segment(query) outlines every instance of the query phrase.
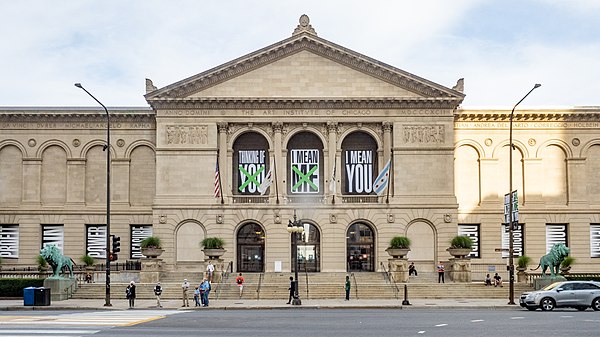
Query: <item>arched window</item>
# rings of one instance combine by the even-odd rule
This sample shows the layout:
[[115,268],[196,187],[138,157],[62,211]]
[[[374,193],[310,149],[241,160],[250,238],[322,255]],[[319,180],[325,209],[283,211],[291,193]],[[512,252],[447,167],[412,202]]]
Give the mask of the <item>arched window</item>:
[[314,134],[310,132],[300,132],[292,137],[288,144],[288,173],[290,178],[287,187],[288,194],[295,195],[323,195],[323,145],[320,139]]
[[343,194],[365,195],[373,193],[373,182],[377,175],[377,144],[373,138],[367,133],[358,131],[351,133],[343,140],[342,145],[342,186]]
[[347,269],[349,272],[362,271],[366,271],[370,272],[375,271],[375,234],[370,225],[363,223],[354,223],[348,228],[346,237],[347,241]]
[[[298,268],[300,272],[320,272],[320,232],[317,226],[309,223],[303,223],[304,231],[302,234],[301,238],[297,243]],[[292,263],[291,270],[294,271],[293,252],[292,253]]]
[[254,132],[247,132],[237,138],[233,145],[233,164],[232,166],[233,172],[232,176],[233,180],[233,194],[242,195],[253,195],[260,194],[258,188],[265,178],[270,168],[270,163],[268,142],[261,134]]
[[237,237],[237,270],[240,272],[264,272],[264,259],[265,237],[264,229],[258,223],[247,223],[238,230]]

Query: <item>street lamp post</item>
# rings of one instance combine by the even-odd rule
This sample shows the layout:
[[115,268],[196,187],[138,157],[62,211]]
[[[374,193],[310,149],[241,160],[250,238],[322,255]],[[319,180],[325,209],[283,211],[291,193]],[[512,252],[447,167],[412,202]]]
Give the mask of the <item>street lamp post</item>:
[[514,248],[513,237],[514,233],[513,222],[513,202],[512,198],[513,194],[513,168],[512,157],[513,149],[513,138],[512,134],[513,128],[513,119],[515,108],[534,90],[540,87],[542,84],[535,84],[533,88],[519,101],[514,106],[510,114],[509,121],[509,198],[509,221],[508,225],[509,229],[509,300],[508,304],[515,305],[514,298]]
[[298,262],[297,249],[298,237],[302,235],[304,228],[301,220],[298,220],[296,216],[296,212],[294,209],[293,221],[289,220],[287,228],[288,232],[291,234],[292,240],[292,245],[294,264],[294,293],[292,303],[292,305],[301,305],[301,301],[299,297],[298,286]]
[[107,178],[106,193],[106,253],[105,251],[106,259],[106,273],[105,306],[112,306],[110,299],[110,258],[109,254],[110,250],[110,199],[111,201],[110,192],[110,169],[111,165],[110,152],[110,116],[106,107],[79,83],[73,84],[84,91],[105,109],[107,121],[107,136],[106,145],[104,145],[104,149],[106,152],[106,163],[107,167],[106,174]]

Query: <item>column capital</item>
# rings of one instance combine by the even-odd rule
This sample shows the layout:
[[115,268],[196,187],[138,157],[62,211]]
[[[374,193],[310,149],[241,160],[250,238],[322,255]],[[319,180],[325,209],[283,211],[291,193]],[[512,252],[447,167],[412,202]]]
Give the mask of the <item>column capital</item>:
[[280,133],[282,132],[283,128],[283,122],[279,121],[275,121],[277,122],[272,122],[271,125],[273,132]]
[[392,123],[391,123],[387,121],[383,122],[382,123],[382,128],[384,132],[391,132],[392,127]]
[[228,132],[229,128],[229,126],[227,122],[218,122],[217,125],[219,133],[224,133]]
[[327,124],[327,129],[329,133],[336,133],[339,131],[339,127],[338,122],[330,121],[328,121]]

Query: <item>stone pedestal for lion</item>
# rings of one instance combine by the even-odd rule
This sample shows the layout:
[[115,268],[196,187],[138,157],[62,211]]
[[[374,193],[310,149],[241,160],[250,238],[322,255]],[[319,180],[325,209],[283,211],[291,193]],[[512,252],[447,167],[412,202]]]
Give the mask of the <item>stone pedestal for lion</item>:
[[468,258],[449,258],[450,266],[450,271],[449,276],[451,280],[455,282],[468,283],[472,282],[471,269],[471,260]]
[[51,294],[51,301],[60,301],[69,299],[69,294],[72,294],[77,288],[77,282],[75,278],[58,277],[49,277],[44,280],[43,284],[45,288],[50,288]]
[[159,281],[160,273],[162,270],[163,263],[162,259],[156,258],[147,258],[141,259],[140,282],[143,283],[155,283]]
[[407,258],[388,258],[388,263],[390,274],[394,281],[401,283],[405,283],[409,281],[408,260]]

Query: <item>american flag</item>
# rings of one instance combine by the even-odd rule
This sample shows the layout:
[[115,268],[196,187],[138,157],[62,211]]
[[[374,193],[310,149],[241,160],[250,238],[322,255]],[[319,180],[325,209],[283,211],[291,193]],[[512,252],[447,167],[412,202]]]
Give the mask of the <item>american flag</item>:
[[218,161],[217,159],[215,174],[214,187],[214,196],[215,198],[219,198],[221,197],[220,186],[220,177]]

